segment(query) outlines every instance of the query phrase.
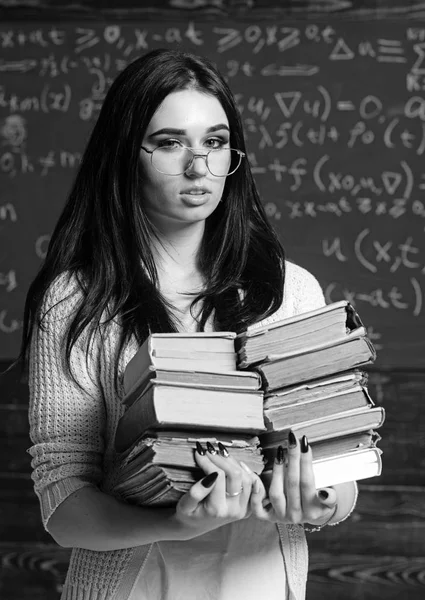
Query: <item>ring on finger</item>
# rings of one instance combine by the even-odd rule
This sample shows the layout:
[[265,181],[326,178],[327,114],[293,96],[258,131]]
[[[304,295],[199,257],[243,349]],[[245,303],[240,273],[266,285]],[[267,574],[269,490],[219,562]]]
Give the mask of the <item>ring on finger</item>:
[[229,497],[236,497],[240,495],[243,491],[243,485],[241,485],[240,490],[236,492],[232,493],[226,491],[226,496]]

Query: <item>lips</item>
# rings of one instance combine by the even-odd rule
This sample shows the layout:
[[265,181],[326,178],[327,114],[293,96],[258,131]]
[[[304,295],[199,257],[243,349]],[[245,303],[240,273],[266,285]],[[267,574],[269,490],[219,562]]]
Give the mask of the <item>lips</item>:
[[191,187],[193,188],[189,188],[182,191],[181,194],[190,195],[201,195],[205,194],[210,193],[212,192],[208,189],[203,187]]

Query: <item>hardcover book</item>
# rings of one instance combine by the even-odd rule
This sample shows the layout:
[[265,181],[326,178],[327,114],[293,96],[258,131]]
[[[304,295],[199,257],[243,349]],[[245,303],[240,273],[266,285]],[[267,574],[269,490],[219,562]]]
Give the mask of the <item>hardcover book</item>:
[[370,430],[375,430],[382,426],[385,419],[385,411],[383,407],[366,407],[337,413],[320,418],[309,420],[309,416],[306,412],[304,421],[289,425],[279,430],[268,431],[260,436],[261,446],[264,448],[276,447],[279,445],[288,446],[288,434],[291,429],[299,440],[304,434],[310,443]]
[[361,371],[353,371],[327,378],[318,379],[304,384],[281,389],[266,395],[264,403],[264,416],[266,428],[270,430],[282,429],[286,427],[292,427],[306,420],[307,414],[309,420],[319,419],[341,412],[374,405],[366,386],[367,377]]
[[195,334],[175,333],[154,333],[148,337],[127,365],[124,375],[124,389],[126,394],[130,393],[151,366],[157,369],[188,370],[214,372],[237,371],[234,341],[236,336],[235,332],[222,332],[212,333],[200,332]]
[[287,354],[292,354],[322,345],[327,345],[341,339],[348,333],[364,326],[357,312],[349,302],[344,300],[326,305],[315,310],[307,312],[261,327],[249,330],[238,335],[236,339],[236,348],[238,352],[238,362],[240,367],[244,368],[255,363],[263,361],[272,355]]
[[255,472],[259,474],[264,470],[264,461],[257,436],[253,436],[236,433],[213,433],[209,431],[187,432],[176,430],[174,431],[149,431],[131,448],[122,455],[122,466],[114,491],[130,502],[146,505],[167,506],[173,505],[193,484],[204,476],[203,471],[197,466],[194,456],[197,440],[205,447],[207,440],[215,446],[218,442],[222,443],[236,460],[242,460]]
[[[382,451],[378,448],[373,447],[369,448],[355,450],[347,453],[320,459],[313,459],[313,470],[315,481],[316,489],[332,486],[346,482],[372,478],[380,475],[382,470]],[[267,488],[271,478],[271,470],[267,470],[262,474]]]
[[192,387],[218,390],[253,391],[258,391],[261,387],[261,378],[259,374],[253,371],[237,371],[214,372],[186,370],[157,369],[150,365],[147,370],[141,374],[137,385],[124,397],[123,402],[126,406],[130,405],[142,394],[151,381],[161,384],[172,385],[178,387]]
[[119,421],[115,439],[117,451],[123,451],[131,445],[149,429],[181,429],[185,430],[206,429],[225,431],[230,430],[257,434],[265,430],[263,414],[263,393],[259,391],[233,390],[220,390],[208,388],[196,387],[174,386],[170,384],[164,384],[152,380],[139,397],[130,404]]
[[[381,438],[380,434],[373,430],[367,430],[334,438],[330,438],[310,443],[313,459],[320,459],[327,458],[347,453],[354,450],[370,448],[375,447]],[[267,464],[270,468],[276,456],[276,446],[268,448],[263,448],[263,454]]]
[[368,364],[373,363],[376,358],[376,352],[363,326],[352,331],[341,338],[332,342],[321,343],[315,346],[307,345],[304,349],[293,352],[273,355],[269,354],[263,362],[249,367],[260,373],[263,381],[263,390],[267,393],[274,390],[342,372],[351,369],[360,368]]

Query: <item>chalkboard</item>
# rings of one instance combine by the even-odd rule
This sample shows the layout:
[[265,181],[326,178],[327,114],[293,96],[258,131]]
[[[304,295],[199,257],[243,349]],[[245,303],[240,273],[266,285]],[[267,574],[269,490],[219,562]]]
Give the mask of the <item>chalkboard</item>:
[[236,94],[247,136],[249,158],[268,216],[279,233],[289,258],[311,270],[319,278],[329,302],[345,297],[355,304],[378,350],[377,366],[384,368],[416,368],[425,366],[424,306],[425,244],[425,23],[396,21],[339,21],[333,18],[328,21],[239,22],[219,21],[157,22],[3,23],[0,28],[0,221],[1,243],[0,268],[0,358],[13,358],[18,352],[24,298],[30,282],[45,255],[49,237],[63,205],[83,149],[111,81],[119,71],[138,56],[156,47],[182,48],[209,56],[221,69]]

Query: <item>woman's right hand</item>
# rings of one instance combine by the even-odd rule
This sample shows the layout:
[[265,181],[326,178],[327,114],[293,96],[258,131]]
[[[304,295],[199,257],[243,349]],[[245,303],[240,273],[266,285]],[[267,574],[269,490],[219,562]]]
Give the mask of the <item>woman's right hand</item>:
[[191,539],[234,521],[246,518],[251,514],[250,507],[250,500],[253,481],[249,470],[232,458],[224,446],[219,444],[217,449],[211,443],[207,443],[207,452],[198,442],[195,456],[198,466],[206,473],[205,477],[193,485],[190,490],[178,501],[173,518],[174,526],[177,527],[179,539]]

